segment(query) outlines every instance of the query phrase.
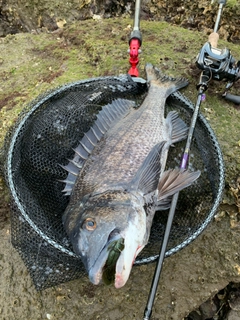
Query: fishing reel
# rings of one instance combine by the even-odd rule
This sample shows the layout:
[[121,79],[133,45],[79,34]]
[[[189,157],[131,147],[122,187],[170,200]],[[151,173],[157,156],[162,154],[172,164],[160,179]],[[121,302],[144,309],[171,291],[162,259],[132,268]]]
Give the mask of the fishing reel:
[[[219,81],[224,81],[228,82],[226,86],[226,91],[230,89],[234,82],[236,82],[240,77],[240,61],[236,62],[230,52],[227,48],[221,49],[216,48],[212,46],[210,42],[206,42],[203,46],[196,59],[196,63],[197,67],[203,71],[200,77],[200,80],[197,86],[197,89],[202,88],[204,92],[208,87],[208,83],[211,79]],[[226,92],[223,95],[224,98],[236,104],[240,104],[240,96],[233,95]]]
[[212,79],[219,81],[223,80],[231,82],[235,82],[240,76],[240,61],[236,64],[235,60],[227,48],[221,50],[217,48],[212,47],[210,42],[205,43],[197,57],[196,63],[199,69],[203,70],[207,69],[210,73]]
[[228,82],[226,86],[226,92],[223,95],[224,98],[233,102],[240,105],[240,96],[228,94],[227,90],[229,90],[235,81],[236,82],[240,77],[240,61],[236,62],[230,52],[227,48],[223,49],[218,49],[218,42],[219,36],[217,32],[223,7],[226,3],[226,0],[218,0],[219,7],[217,16],[213,32],[209,35],[208,42],[205,43],[199,53],[196,59],[196,64],[199,69],[203,70],[201,74],[199,83],[196,87],[203,92],[208,88],[208,83],[211,79],[219,81],[224,81]]

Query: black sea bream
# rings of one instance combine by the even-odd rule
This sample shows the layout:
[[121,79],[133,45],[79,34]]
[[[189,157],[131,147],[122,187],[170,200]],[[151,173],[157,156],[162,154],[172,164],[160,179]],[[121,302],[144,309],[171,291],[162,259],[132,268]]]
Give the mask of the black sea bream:
[[70,201],[63,216],[63,223],[75,251],[81,257],[92,283],[99,284],[102,280],[107,283],[114,282],[116,288],[122,287],[127,281],[133,264],[136,257],[148,241],[153,218],[156,211],[169,207],[171,196],[178,191],[188,186],[198,178],[200,172],[181,171],[177,169],[164,171],[166,163],[169,147],[173,144],[187,137],[188,128],[175,111],[169,112],[165,119],[164,112],[166,99],[171,93],[187,85],[187,79],[175,79],[162,75],[160,71],[148,63],[145,68],[149,87],[147,96],[139,108],[134,108],[133,101],[118,99],[103,108],[92,127],[85,135],[78,146],[73,160],[65,168],[69,173],[67,178],[65,192],[70,194]]

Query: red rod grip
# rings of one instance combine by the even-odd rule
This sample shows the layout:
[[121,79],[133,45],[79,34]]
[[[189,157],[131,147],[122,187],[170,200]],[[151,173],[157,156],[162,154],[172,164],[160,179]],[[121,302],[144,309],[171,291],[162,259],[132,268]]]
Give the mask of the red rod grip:
[[129,52],[130,56],[129,61],[131,65],[130,70],[129,68],[128,74],[135,77],[139,77],[139,72],[137,66],[139,62],[138,53],[139,55],[140,44],[141,46],[139,39],[134,38],[130,40],[130,47]]

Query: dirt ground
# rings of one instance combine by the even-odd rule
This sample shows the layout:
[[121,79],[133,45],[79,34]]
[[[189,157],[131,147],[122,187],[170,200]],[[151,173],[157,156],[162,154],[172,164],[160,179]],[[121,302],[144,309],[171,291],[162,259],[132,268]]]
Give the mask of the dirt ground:
[[[209,88],[209,100],[203,105],[203,111],[215,130],[224,154],[226,165],[226,191],[217,216],[203,233],[186,248],[165,260],[152,315],[152,320],[181,320],[202,303],[232,282],[240,283],[240,232],[238,204],[239,192],[236,188],[236,199],[229,192],[231,186],[235,183],[239,173],[239,161],[240,145],[239,110],[230,104],[217,97],[221,85]],[[24,105],[39,94],[52,87],[81,78],[102,75],[120,73],[124,71],[127,57],[126,47],[129,21],[108,20],[108,23],[85,22],[53,34],[29,35],[20,34],[2,39],[0,43],[0,74],[3,81],[0,86],[0,104],[1,144],[8,129]],[[84,277],[40,292],[36,291],[28,272],[19,255],[12,246],[10,241],[9,194],[1,177],[0,184],[0,315],[1,320],[63,319],[114,320],[142,319],[152,280],[155,264],[150,264],[134,268],[126,286],[118,290],[111,286],[94,286]],[[202,42],[205,38],[202,34],[152,22],[143,25],[144,35],[144,52],[141,57],[143,65],[147,61],[160,64],[167,73],[189,76],[189,66],[199,44],[196,40],[197,36]],[[195,89],[196,76],[190,76],[192,83],[184,93],[191,99],[197,95]],[[86,28],[92,32],[85,37],[84,32]],[[233,52],[237,54],[237,46],[233,47]],[[164,46],[163,43],[170,45],[170,49]],[[104,37],[107,43],[100,43]],[[118,51],[113,51],[117,43]],[[177,35],[178,43],[174,43]],[[106,46],[112,54],[106,51]]]
[[[1,319],[6,320],[56,319],[57,320],[67,319],[112,320],[142,319],[147,301],[155,264],[151,264],[139,267],[134,267],[127,285],[118,291],[114,287],[98,286],[91,285],[87,278],[78,279],[40,292],[36,291],[28,273],[20,257],[10,244],[10,226],[8,220],[1,224],[0,261],[1,272],[0,277],[0,311]],[[165,260],[164,266],[153,311],[153,320],[179,320],[227,285],[231,281],[240,283],[240,258],[239,253],[240,235],[239,230],[233,230],[229,228],[230,219],[227,215],[219,221],[214,221],[207,230],[186,248]]]

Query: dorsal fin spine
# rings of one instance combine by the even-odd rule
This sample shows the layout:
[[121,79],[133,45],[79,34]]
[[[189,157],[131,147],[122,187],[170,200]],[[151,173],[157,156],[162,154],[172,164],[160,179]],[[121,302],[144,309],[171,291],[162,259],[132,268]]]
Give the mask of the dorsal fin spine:
[[[84,160],[86,160],[88,157],[88,155],[86,156],[81,153],[82,149],[83,149],[81,145],[80,144],[77,148],[73,149],[77,155],[83,159]],[[85,149],[84,150],[86,153]]]
[[86,145],[81,141],[80,142],[81,145],[90,155],[91,151],[88,147],[87,149]]
[[71,167],[71,163],[67,163],[69,164],[66,166],[60,165],[64,170],[76,176],[77,176],[79,172],[75,172],[77,171],[75,170]]
[[107,131],[101,129],[99,125],[99,124],[103,125],[100,123],[99,117],[95,123],[96,126],[101,133],[103,134]]
[[82,164],[78,162],[73,159],[72,160],[70,159],[67,160],[70,162],[78,168],[81,169],[82,168]]
[[[93,128],[92,126],[90,130],[93,132],[94,135],[97,139],[99,142],[101,139],[102,138],[98,136],[96,132]],[[93,145],[96,146],[96,144]]]
[[102,109],[103,114],[104,114],[107,119],[109,123],[108,124],[110,128],[109,122],[110,123],[111,123],[113,119],[114,118],[110,119],[112,118],[108,115],[111,113],[108,113],[106,109]]
[[88,144],[88,148],[90,151],[91,152],[94,148],[95,147],[97,142],[99,141],[94,133],[93,132],[91,127],[90,130],[86,133],[85,134],[85,142],[89,142],[91,144]]
[[110,127],[108,123],[107,123],[105,118],[104,118],[103,114],[99,114],[99,118],[101,121],[101,123],[105,131],[106,132]]

